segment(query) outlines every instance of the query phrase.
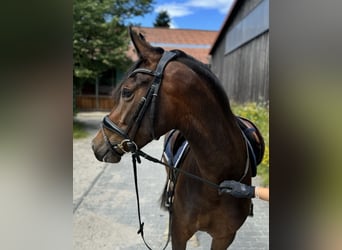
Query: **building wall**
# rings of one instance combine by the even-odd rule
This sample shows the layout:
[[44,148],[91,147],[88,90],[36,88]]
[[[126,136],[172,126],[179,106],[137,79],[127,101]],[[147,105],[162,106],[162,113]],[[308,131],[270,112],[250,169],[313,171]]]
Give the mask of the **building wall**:
[[267,32],[252,41],[239,49],[224,57],[223,66],[225,70],[222,71],[222,76],[224,88],[227,92],[229,97],[234,100],[241,103],[251,101],[260,102],[264,102],[268,100],[268,88],[269,84],[268,77],[269,70],[268,69],[269,33]]
[[224,33],[213,54],[211,60],[211,66],[212,70],[218,77],[221,81],[223,86],[227,93],[230,100],[240,103],[249,102],[268,102],[269,98],[268,89],[269,91],[269,34],[268,30],[262,33],[233,51],[227,52],[226,45],[227,34],[261,2],[260,0],[248,0],[242,2],[235,12],[232,12],[232,21],[220,32]]
[[235,16],[233,22],[229,25],[229,29],[231,29],[241,20],[263,0],[240,0],[241,4],[241,7],[239,8],[237,13],[235,13]]

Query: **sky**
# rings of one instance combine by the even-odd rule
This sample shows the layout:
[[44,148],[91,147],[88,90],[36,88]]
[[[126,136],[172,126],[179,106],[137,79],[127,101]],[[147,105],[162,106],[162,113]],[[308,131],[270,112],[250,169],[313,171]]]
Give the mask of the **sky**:
[[161,11],[166,10],[171,18],[171,28],[186,29],[214,30],[216,31],[220,29],[231,6],[234,0],[176,0],[172,1],[168,0],[155,0],[155,3],[153,5],[154,9],[152,13],[144,16],[132,19],[132,22],[137,23],[144,27],[152,27],[157,15]]

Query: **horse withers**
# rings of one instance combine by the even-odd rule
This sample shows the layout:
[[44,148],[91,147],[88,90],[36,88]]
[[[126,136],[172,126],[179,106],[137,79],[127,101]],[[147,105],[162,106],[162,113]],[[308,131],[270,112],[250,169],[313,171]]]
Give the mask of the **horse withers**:
[[[137,151],[153,140],[162,136],[173,129],[179,130],[189,143],[189,148],[179,168],[209,182],[218,184],[224,180],[237,180],[249,185],[251,184],[251,170],[248,166],[248,153],[245,142],[234,115],[231,110],[228,98],[219,81],[207,66],[179,50],[165,51],[161,48],[151,46],[143,37],[130,29],[130,35],[139,59],[127,73],[123,81],[115,90],[113,95],[114,105],[112,110],[103,120],[102,126],[92,142],[92,146],[96,157],[99,161],[118,163],[124,153]],[[226,249],[232,242],[237,231],[242,225],[249,214],[251,199],[240,199],[227,195],[219,195],[218,190],[197,179],[192,178],[180,172],[174,190],[174,197],[172,206],[171,235],[172,249],[177,250],[186,249],[187,242],[196,231],[205,231],[212,237],[211,250]]]

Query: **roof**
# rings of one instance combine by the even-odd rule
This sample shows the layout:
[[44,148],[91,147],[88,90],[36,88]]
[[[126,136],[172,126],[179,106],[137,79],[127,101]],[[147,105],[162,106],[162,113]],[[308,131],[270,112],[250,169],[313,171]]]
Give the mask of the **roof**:
[[[217,31],[198,30],[186,29],[155,28],[139,27],[134,27],[133,29],[138,32],[144,35],[145,39],[153,46],[161,47],[166,50],[179,49],[192,56],[204,63],[208,64],[209,51],[218,33]],[[136,60],[138,58],[131,48],[128,54],[132,59],[132,60]]]
[[234,0],[228,13],[222,26],[217,34],[216,38],[215,38],[211,48],[209,51],[209,53],[211,56],[214,52],[218,44],[224,35],[225,34],[224,31],[227,27],[230,22],[231,22],[233,18],[233,14],[239,6],[241,6],[242,1],[236,0]]

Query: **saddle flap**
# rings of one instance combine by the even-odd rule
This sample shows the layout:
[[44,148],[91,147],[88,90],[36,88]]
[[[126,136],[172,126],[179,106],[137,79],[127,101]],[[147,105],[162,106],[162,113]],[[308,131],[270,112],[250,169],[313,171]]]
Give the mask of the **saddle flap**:
[[181,131],[175,130],[173,130],[167,134],[165,140],[165,148],[163,154],[163,155],[167,161],[170,166],[177,168],[180,163],[183,159],[189,147],[189,143],[188,142],[180,132]]
[[237,121],[239,126],[241,130],[244,134],[247,140],[247,144],[249,149],[249,152],[252,157],[252,177],[256,176],[256,168],[262,161],[264,155],[265,145],[264,140],[259,130],[253,122],[245,118],[237,116]]

